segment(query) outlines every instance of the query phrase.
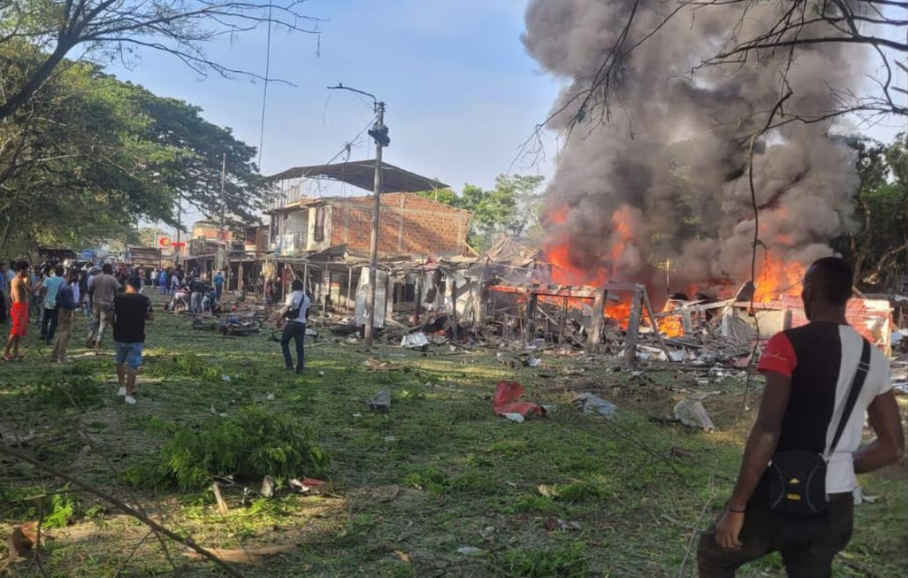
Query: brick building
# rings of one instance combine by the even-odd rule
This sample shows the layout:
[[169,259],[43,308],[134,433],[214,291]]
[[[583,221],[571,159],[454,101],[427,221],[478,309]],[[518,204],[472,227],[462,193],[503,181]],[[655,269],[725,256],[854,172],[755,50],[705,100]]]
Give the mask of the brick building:
[[[277,195],[275,205],[267,212],[271,217],[270,248],[276,258],[297,258],[343,244],[349,252],[367,254],[370,248],[373,199],[371,195],[340,197],[311,197],[304,194],[304,183],[318,179],[341,181],[367,190],[371,189],[374,176],[374,165],[372,160],[311,167],[297,167],[268,178],[275,184]],[[472,213],[421,197],[414,192],[448,187],[444,183],[412,173],[385,163],[382,167],[385,193],[381,195],[379,250],[380,256],[459,256],[473,253],[467,243],[467,232]]]
[[[368,196],[352,197],[304,198],[284,207],[272,211],[272,248],[278,257],[300,257],[310,253],[342,245],[352,253],[368,253],[370,249],[373,198]],[[383,256],[409,255],[416,256],[458,256],[470,253],[466,240],[471,213],[430,200],[413,193],[387,193],[381,196],[379,254]]]

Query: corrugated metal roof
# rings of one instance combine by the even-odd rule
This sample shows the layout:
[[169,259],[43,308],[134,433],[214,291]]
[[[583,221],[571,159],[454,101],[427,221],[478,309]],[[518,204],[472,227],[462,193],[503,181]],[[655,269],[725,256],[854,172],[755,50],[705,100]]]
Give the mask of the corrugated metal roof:
[[[265,177],[264,181],[276,181],[300,178],[327,179],[346,183],[369,191],[373,190],[375,166],[374,160],[366,160],[350,162],[322,165],[294,167],[277,174]],[[437,189],[450,188],[445,183],[410,172],[390,164],[383,162],[382,167],[383,188],[384,192],[417,192]]]

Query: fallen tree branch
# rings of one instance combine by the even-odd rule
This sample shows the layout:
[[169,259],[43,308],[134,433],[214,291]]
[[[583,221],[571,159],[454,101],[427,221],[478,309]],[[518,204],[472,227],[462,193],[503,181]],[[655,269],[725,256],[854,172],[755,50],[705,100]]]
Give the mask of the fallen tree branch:
[[243,574],[233,568],[204,548],[200,547],[191,537],[184,538],[155,522],[144,514],[134,509],[115,497],[76,478],[60,471],[28,455],[12,449],[4,444],[0,444],[0,454],[12,457],[25,462],[53,476],[61,479],[113,505],[124,513],[138,520],[153,530],[157,534],[162,534],[174,541],[184,545],[221,568],[230,576],[237,578],[244,578]]

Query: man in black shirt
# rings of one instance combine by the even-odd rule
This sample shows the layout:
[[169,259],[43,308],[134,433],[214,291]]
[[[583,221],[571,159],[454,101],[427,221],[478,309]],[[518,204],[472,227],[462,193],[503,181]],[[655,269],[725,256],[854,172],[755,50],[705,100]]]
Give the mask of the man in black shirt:
[[127,280],[124,293],[117,294],[114,299],[113,307],[114,321],[114,335],[116,358],[116,368],[119,385],[118,395],[125,398],[126,403],[132,405],[136,404],[136,375],[142,361],[142,355],[145,338],[145,322],[154,318],[151,300],[140,293],[141,283],[140,277],[132,276]]

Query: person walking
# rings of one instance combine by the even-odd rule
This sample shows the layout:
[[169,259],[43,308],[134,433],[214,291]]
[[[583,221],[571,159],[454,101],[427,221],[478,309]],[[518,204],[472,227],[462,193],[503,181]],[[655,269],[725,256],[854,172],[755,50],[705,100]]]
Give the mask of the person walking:
[[217,271],[213,279],[214,288],[216,293],[216,299],[219,303],[221,300],[225,280],[223,275],[221,271]]
[[169,281],[168,274],[166,270],[162,270],[159,277],[159,294],[169,294]]
[[62,267],[58,265],[42,283],[41,292],[43,300],[43,318],[42,316],[40,339],[49,345],[53,342],[58,323],[58,311],[57,294],[61,286],[65,284],[65,280],[63,276],[64,272]]
[[303,290],[303,283],[298,279],[294,279],[291,286],[291,291],[287,296],[284,305],[279,312],[277,325],[279,329],[282,322],[286,319],[281,339],[281,346],[286,370],[294,370],[293,359],[289,347],[290,341],[294,339],[297,357],[296,374],[304,372],[304,342],[306,331],[306,324],[309,313],[310,301]]
[[[841,258],[829,257],[812,263],[803,281],[802,300],[809,324],[776,334],[767,343],[757,368],[765,375],[766,383],[757,419],[748,438],[735,488],[716,524],[701,536],[697,554],[700,578],[733,578],[740,566],[779,550],[789,578],[830,578],[834,557],[849,543],[853,529],[853,496],[857,474],[872,472],[902,459],[905,443],[897,403],[890,384],[888,359],[845,321],[846,304],[852,295],[853,272]],[[877,439],[861,446],[865,414]]]
[[191,313],[198,315],[202,313],[202,302],[205,291],[205,283],[200,277],[193,277],[188,285],[190,292],[190,309]]
[[104,331],[113,321],[112,308],[115,296],[122,288],[121,284],[113,275],[113,266],[106,262],[102,267],[101,274],[97,275],[92,282],[92,316],[94,328],[94,332],[89,336],[88,343],[89,348],[99,349],[101,345]]
[[19,350],[20,340],[26,336],[29,318],[29,297],[30,291],[28,270],[30,266],[26,261],[19,261],[14,267],[16,275],[12,279],[10,285],[10,297],[11,301],[10,312],[12,323],[4,354],[2,358],[6,362],[24,359]]
[[181,286],[181,278],[179,270],[173,273],[171,277],[171,292],[175,294]]
[[124,293],[117,294],[114,299],[112,309],[113,315],[116,371],[119,385],[118,396],[124,397],[125,403],[132,405],[136,404],[136,384],[137,372],[141,365],[145,338],[145,323],[154,319],[154,315],[151,300],[140,293],[142,280],[137,276],[133,276],[126,280]]
[[78,271],[71,271],[67,280],[58,291],[58,306],[57,315],[58,319],[57,338],[54,346],[52,359],[60,363],[71,363],[66,355],[72,332],[76,312],[79,307],[79,301],[77,296],[79,277]]

